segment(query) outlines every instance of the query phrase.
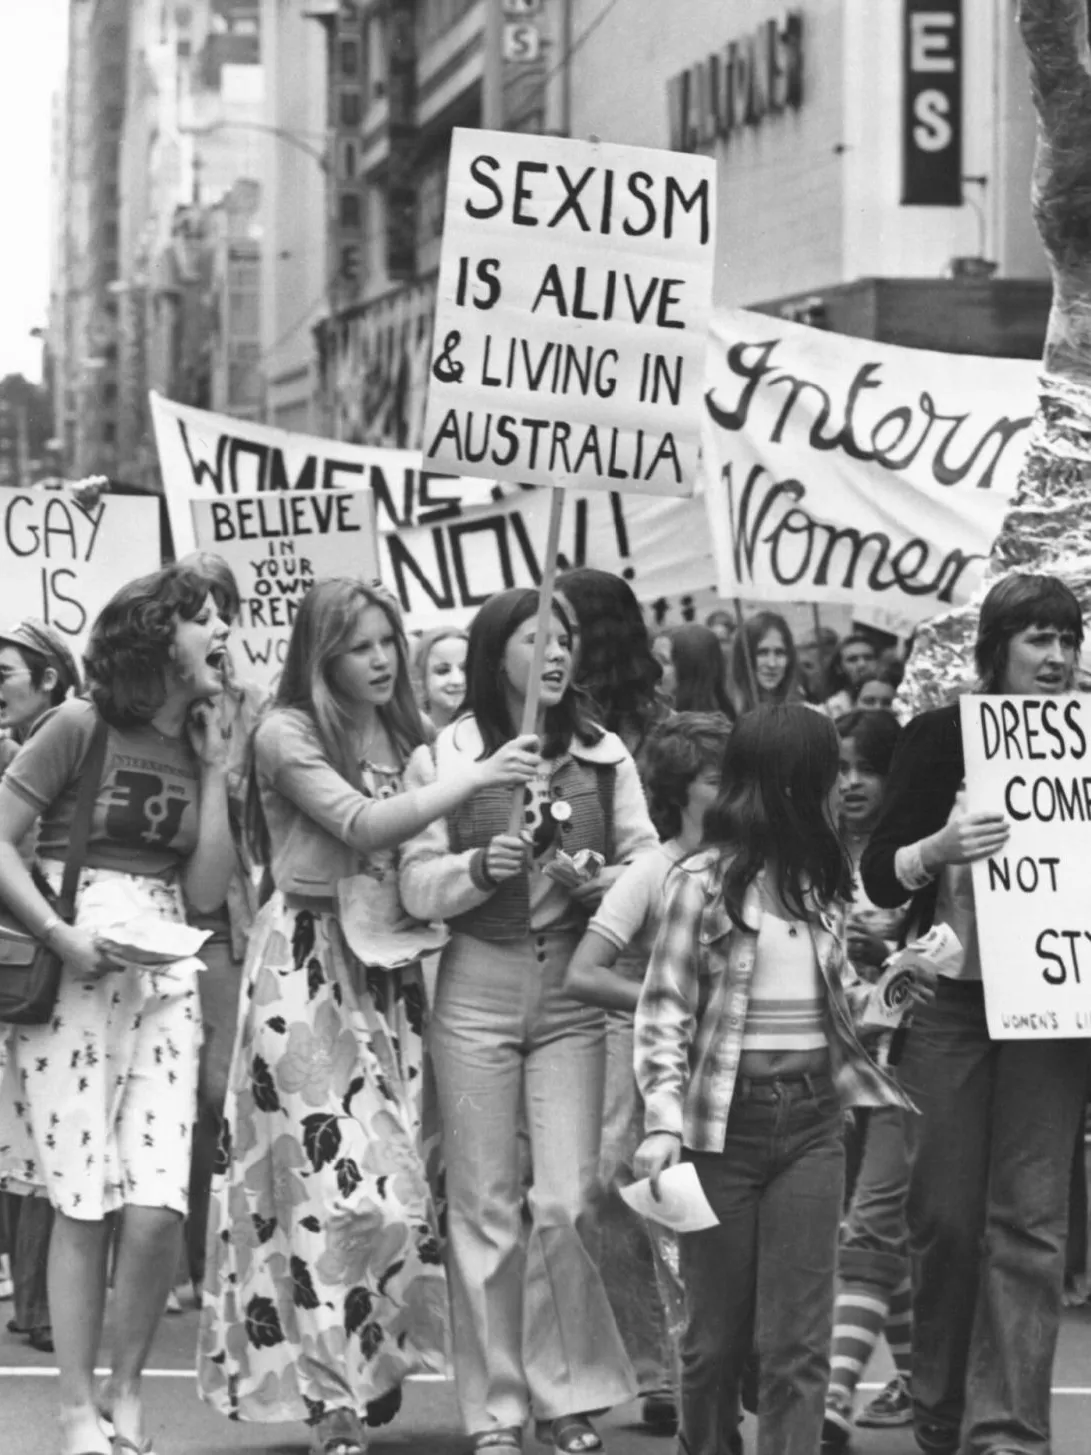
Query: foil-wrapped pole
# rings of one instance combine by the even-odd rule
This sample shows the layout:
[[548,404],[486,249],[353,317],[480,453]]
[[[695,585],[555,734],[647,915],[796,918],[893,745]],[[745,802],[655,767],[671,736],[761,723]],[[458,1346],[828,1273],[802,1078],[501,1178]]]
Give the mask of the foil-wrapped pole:
[[1036,410],[1027,452],[1013,497],[992,550],[978,598],[964,607],[926,622],[917,631],[897,706],[904,719],[946,702],[974,681],[972,652],[980,599],[996,580],[1018,570],[1052,573],[1062,577],[1080,600],[1086,619],[1091,618],[1091,53],[1088,46],[1088,0],[1021,0],[1017,19],[1029,58],[1038,129],[1032,198],[1034,216],[1050,265],[1054,288]]

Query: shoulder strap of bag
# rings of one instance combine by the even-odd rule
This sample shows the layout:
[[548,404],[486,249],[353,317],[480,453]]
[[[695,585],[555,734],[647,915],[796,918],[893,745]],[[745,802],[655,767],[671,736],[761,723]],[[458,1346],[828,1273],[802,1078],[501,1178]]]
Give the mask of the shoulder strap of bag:
[[79,875],[86,855],[94,806],[100,785],[107,747],[108,725],[96,710],[93,734],[81,772],[80,786],[70,833],[60,894],[61,904],[65,912],[70,913],[74,907]]

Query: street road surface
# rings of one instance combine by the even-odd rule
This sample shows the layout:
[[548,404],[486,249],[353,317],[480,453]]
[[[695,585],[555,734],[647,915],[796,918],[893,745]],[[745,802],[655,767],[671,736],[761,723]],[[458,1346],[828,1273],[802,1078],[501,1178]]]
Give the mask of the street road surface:
[[[303,1426],[234,1424],[222,1419],[197,1398],[192,1372],[197,1315],[189,1309],[183,1315],[165,1318],[149,1367],[147,1396],[156,1455],[228,1455],[231,1451],[264,1452],[268,1455],[305,1455],[309,1444]],[[55,1365],[52,1356],[36,1354],[19,1338],[3,1330],[11,1304],[0,1304],[0,1455],[51,1455],[59,1448],[54,1415]],[[460,1432],[452,1383],[445,1381],[412,1381],[399,1419],[373,1436],[369,1455],[467,1455],[470,1443]],[[1054,1455],[1087,1455],[1091,1440],[1091,1310],[1067,1314],[1054,1380]],[[609,1455],[673,1455],[673,1440],[649,1437],[636,1424],[638,1408],[634,1403],[599,1421]],[[918,1455],[909,1430],[859,1431],[852,1444],[854,1455]],[[868,1382],[877,1388],[888,1376],[889,1367],[885,1362],[868,1371]],[[546,1450],[528,1438],[527,1455]],[[747,1448],[753,1450],[753,1425],[748,1421]]]

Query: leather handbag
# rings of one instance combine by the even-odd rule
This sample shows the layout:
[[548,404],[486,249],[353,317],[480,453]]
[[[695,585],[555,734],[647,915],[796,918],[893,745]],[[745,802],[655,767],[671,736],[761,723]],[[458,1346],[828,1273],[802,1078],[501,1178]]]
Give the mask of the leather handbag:
[[[12,913],[0,908],[0,1022],[24,1025],[42,1025],[52,1018],[61,980],[62,959],[49,945],[32,935]],[[104,764],[108,731],[106,722],[98,716],[81,774],[79,791],[70,833],[60,893],[56,895],[36,864],[32,870],[35,886],[61,920],[70,925],[74,919],[79,877],[86,854],[92,816]]]

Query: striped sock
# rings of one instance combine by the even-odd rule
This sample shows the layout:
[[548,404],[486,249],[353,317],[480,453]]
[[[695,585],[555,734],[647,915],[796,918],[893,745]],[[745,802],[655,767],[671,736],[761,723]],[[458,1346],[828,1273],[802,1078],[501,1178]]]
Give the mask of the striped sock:
[[856,1387],[882,1332],[888,1306],[886,1296],[872,1284],[842,1284],[835,1303],[830,1382],[826,1404],[847,1416],[851,1413]]
[[911,1371],[912,1320],[912,1289],[911,1280],[908,1275],[890,1295],[889,1308],[884,1331],[897,1372],[909,1384]]

